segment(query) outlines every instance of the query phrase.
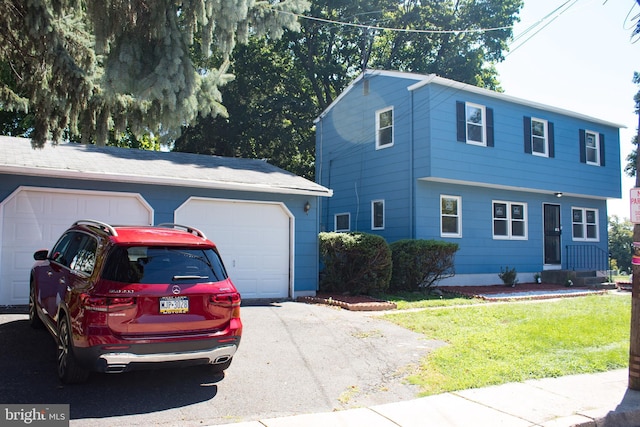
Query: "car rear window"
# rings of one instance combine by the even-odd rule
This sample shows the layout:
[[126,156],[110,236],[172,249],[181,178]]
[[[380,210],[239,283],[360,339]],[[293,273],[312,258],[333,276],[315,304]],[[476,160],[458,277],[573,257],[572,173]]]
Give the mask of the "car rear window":
[[103,279],[127,283],[140,283],[144,284],[161,283],[173,283],[218,282],[226,279],[227,275],[221,260],[216,251],[212,249],[200,249],[177,247],[166,247],[144,246],[122,247],[116,246],[109,255],[102,275]]

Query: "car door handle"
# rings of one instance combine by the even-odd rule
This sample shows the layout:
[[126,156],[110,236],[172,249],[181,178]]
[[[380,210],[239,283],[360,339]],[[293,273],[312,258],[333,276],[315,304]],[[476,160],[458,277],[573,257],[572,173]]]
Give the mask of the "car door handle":
[[59,281],[60,284],[65,284],[65,280],[64,278],[60,278]]
[[72,290],[73,289],[69,286],[67,286],[67,292],[71,292]]
[[50,277],[54,274],[50,271],[47,271],[47,276]]

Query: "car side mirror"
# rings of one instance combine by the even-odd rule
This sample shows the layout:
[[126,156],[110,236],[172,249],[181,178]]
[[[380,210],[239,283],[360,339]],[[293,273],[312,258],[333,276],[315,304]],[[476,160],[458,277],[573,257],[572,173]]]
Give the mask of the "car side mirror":
[[48,250],[44,249],[43,250],[39,250],[35,252],[33,256],[34,260],[40,261],[41,260],[46,260],[48,255]]

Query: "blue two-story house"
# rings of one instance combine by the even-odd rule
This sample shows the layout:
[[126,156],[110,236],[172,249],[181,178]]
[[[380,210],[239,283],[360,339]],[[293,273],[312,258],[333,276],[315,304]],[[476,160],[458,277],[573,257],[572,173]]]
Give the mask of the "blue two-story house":
[[456,275],[440,283],[450,285],[479,285],[500,283],[498,273],[505,267],[516,268],[520,282],[533,281],[534,274],[548,270],[607,269],[608,240],[607,199],[621,197],[619,125],[573,112],[532,102],[432,75],[366,70],[316,119],[316,181],[333,191],[333,197],[321,200],[320,227],[322,231],[356,231],[379,234],[389,242],[408,238],[445,240],[460,245],[455,260]]

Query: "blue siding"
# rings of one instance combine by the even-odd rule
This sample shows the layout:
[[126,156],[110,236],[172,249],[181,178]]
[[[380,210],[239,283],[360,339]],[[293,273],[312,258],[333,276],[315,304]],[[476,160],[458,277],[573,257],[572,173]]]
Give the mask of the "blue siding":
[[[317,181],[335,192],[333,198],[321,200],[320,227],[321,231],[333,231],[335,213],[351,213],[351,230],[380,234],[390,242],[405,238],[440,239],[457,243],[461,246],[456,258],[456,274],[495,275],[505,266],[515,267],[519,272],[540,272],[544,264],[543,204],[560,204],[563,233],[561,243],[564,258],[566,245],[585,242],[572,242],[571,207],[597,209],[599,216],[599,241],[587,243],[607,251],[607,199],[621,196],[619,130],[616,126],[513,99],[447,86],[436,81],[408,90],[416,81],[415,76],[383,73],[364,76],[368,81],[368,94],[364,94],[363,79],[356,81],[318,120],[316,129]],[[493,110],[494,147],[484,147],[458,142],[456,131],[456,101],[477,103]],[[527,238],[523,240],[502,240],[493,238],[492,205],[493,200],[522,203],[527,205]],[[534,117],[554,124],[554,154],[551,158],[525,153],[524,117]],[[440,238],[440,198],[443,194],[462,197],[462,238]],[[605,164],[601,167],[580,162],[580,128],[603,134],[605,141]],[[390,106],[394,107],[394,146],[375,150],[375,111]],[[385,230],[371,231],[371,201],[375,199],[385,199]],[[556,191],[565,194],[562,198],[555,197]]]
[[[146,185],[97,181],[83,181],[41,177],[10,175],[0,174],[0,202],[21,186],[47,188],[62,188],[67,189],[139,193],[154,210],[154,223],[174,222],[174,211],[191,196],[211,198],[281,202],[285,204],[295,217],[294,255],[294,292],[316,291],[318,279],[318,244],[317,199],[313,197],[262,193],[240,192],[168,186]],[[303,210],[304,205],[308,201],[312,208],[306,215]],[[216,236],[210,236],[214,243]]]
[[[425,93],[439,99],[446,94],[443,101],[431,102],[429,108],[430,118],[429,122],[432,133],[430,152],[430,168],[417,163],[416,170],[418,177],[428,176],[461,181],[480,182],[490,185],[504,185],[553,192],[580,194],[603,198],[617,198],[621,197],[619,132],[616,128],[497,99],[434,85],[427,85]],[[456,126],[455,101],[474,102],[494,109],[495,147],[483,147],[457,142],[455,132]],[[523,119],[527,115],[554,122],[555,134],[555,157],[547,158],[525,153],[524,142]],[[603,134],[605,138],[605,166],[594,166],[580,162],[579,129],[586,129]],[[427,116],[424,110],[415,114]]]

